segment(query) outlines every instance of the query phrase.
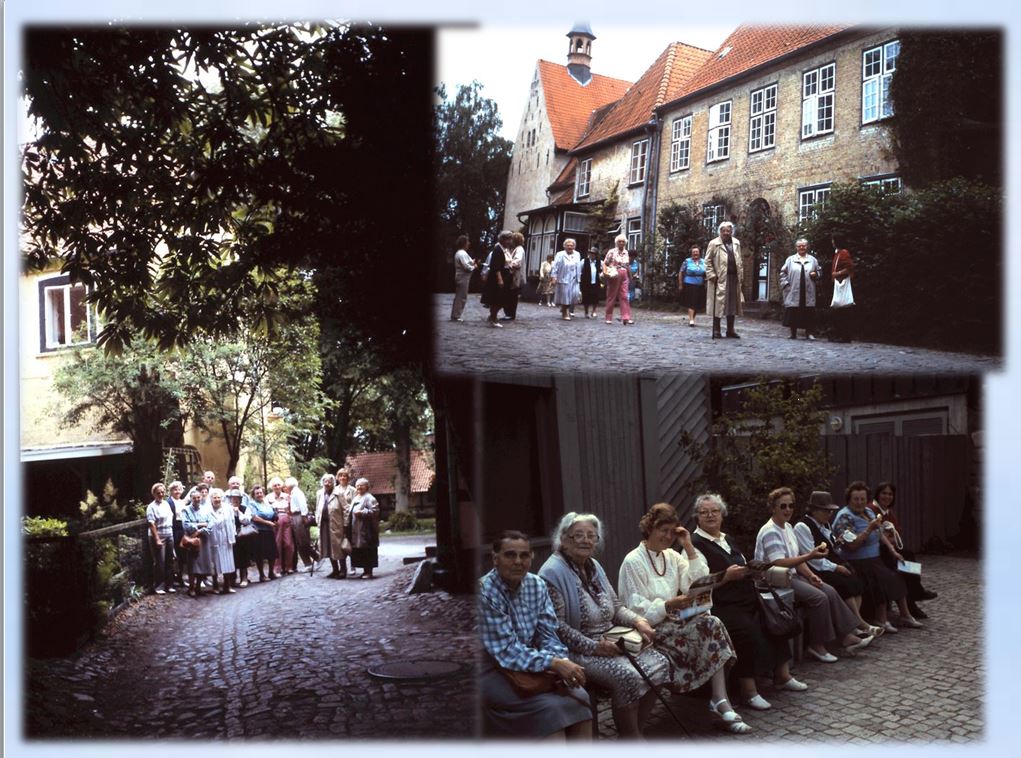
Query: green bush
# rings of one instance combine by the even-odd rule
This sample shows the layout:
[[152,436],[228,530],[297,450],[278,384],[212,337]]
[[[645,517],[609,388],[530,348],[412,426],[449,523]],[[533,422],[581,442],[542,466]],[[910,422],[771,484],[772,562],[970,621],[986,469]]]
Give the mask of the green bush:
[[392,531],[414,531],[418,529],[418,522],[413,513],[409,512],[394,512],[386,523],[387,528]]
[[22,532],[24,537],[42,537],[69,536],[68,524],[65,520],[57,518],[24,516],[22,519]]

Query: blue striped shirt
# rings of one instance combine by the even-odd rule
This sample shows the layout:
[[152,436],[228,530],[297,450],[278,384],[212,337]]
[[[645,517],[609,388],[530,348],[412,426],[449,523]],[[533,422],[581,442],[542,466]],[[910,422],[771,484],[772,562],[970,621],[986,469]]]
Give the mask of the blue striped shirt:
[[493,569],[480,579],[478,597],[478,625],[480,638],[485,649],[500,666],[511,670],[538,672],[548,670],[554,658],[567,658],[567,650],[556,634],[557,620],[546,584],[537,574],[527,573],[517,590],[511,590]]

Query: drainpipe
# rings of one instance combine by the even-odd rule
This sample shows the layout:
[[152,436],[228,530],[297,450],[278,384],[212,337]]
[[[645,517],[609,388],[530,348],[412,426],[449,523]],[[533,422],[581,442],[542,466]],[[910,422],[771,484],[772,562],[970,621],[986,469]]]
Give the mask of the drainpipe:
[[658,191],[658,174],[661,133],[661,124],[658,112],[654,111],[653,118],[645,127],[649,134],[650,148],[650,161],[645,190],[643,194],[643,204],[642,219],[643,229],[648,229],[651,254],[655,256],[656,234],[656,227],[655,223],[657,207]]

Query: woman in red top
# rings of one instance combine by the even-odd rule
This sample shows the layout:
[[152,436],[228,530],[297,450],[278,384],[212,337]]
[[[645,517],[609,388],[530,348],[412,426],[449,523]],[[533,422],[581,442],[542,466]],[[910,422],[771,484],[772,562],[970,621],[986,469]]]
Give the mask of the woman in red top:
[[[832,315],[833,333],[830,341],[839,342],[852,342],[851,337],[853,313],[853,305],[849,306],[835,307],[831,306],[830,312]],[[838,240],[833,237],[832,242],[835,249],[831,272],[831,276],[834,283],[852,279],[854,270],[854,263],[850,253],[847,249],[840,247]]]
[[[892,570],[897,571],[898,560],[915,561],[916,557],[913,552],[905,548],[901,535],[901,528],[893,510],[896,488],[893,483],[884,481],[876,485],[874,492],[876,493],[872,505],[874,512],[883,516],[883,527],[890,544],[895,550],[887,550],[884,546],[881,552],[882,561]],[[922,586],[920,576],[906,573],[901,573],[907,589],[908,608],[914,618],[924,619],[928,616],[918,607],[917,602],[921,600],[929,600],[937,597],[937,593],[927,590]]]

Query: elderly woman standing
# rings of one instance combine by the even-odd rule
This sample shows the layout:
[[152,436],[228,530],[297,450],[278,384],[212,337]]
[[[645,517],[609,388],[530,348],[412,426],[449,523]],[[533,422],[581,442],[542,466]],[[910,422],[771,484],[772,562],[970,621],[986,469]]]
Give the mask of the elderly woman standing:
[[196,487],[191,490],[189,504],[182,509],[181,516],[183,529],[186,536],[200,538],[200,545],[198,549],[188,549],[187,554],[187,569],[189,576],[189,586],[188,595],[193,598],[201,594],[201,580],[205,579],[212,571],[212,559],[208,536],[208,529],[211,518],[211,508],[202,504],[202,491]]
[[321,477],[321,489],[317,492],[315,517],[319,530],[319,543],[320,559],[330,559],[332,570],[325,578],[341,579],[346,577],[345,524],[345,503],[343,490],[337,488],[335,475],[327,473]]
[[274,573],[274,563],[277,557],[277,551],[274,533],[274,524],[277,517],[276,511],[266,499],[265,488],[261,485],[255,485],[252,490],[249,505],[249,509],[251,513],[251,522],[257,531],[256,537],[252,538],[253,558],[256,564],[260,582],[265,581],[267,574],[264,574],[263,563],[265,561],[269,580],[273,580],[277,577]]
[[681,302],[687,309],[689,317],[689,327],[695,327],[695,317],[697,310],[703,307],[706,301],[706,267],[698,245],[693,245],[690,249],[689,257],[684,260],[678,273],[678,287],[681,293]]
[[257,538],[257,531],[254,535],[249,531],[246,537],[243,531],[247,527],[251,528],[251,511],[247,501],[247,497],[243,490],[235,487],[230,489],[225,493],[226,503],[233,515],[235,530],[235,540],[233,550],[237,586],[243,588],[248,586],[248,568],[251,560],[250,556]]
[[629,276],[630,254],[626,248],[627,240],[626,235],[618,235],[615,239],[615,247],[608,250],[604,257],[602,273],[606,288],[605,323],[612,325],[615,302],[619,301],[622,324],[627,325],[633,324],[628,294],[629,286]]
[[[618,589],[621,600],[633,611],[646,618],[656,631],[656,648],[668,656],[674,664],[672,682],[675,690],[686,693],[711,680],[712,692],[709,708],[731,733],[744,733],[752,730],[732,708],[726,691],[725,666],[735,656],[731,640],[723,621],[705,612],[684,620],[680,613],[693,605],[694,598],[687,594],[693,581],[710,574],[705,558],[694,548],[688,530],[681,526],[675,509],[667,503],[657,503],[642,518],[638,525],[644,538],[639,546],[625,556],[620,569]],[[681,543],[682,552],[672,549],[676,541]]]
[[[167,499],[165,486],[162,482],[153,484],[151,491],[154,500],[146,507],[146,517],[150,532],[148,536],[153,566],[150,584],[150,593],[159,594],[174,593],[173,581],[175,556],[173,537],[174,511]],[[162,582],[163,588],[158,588]]]
[[768,710],[773,706],[757,692],[756,675],[771,675],[775,689],[794,691],[805,691],[809,687],[793,677],[789,670],[790,651],[787,642],[768,638],[764,633],[756,588],[752,574],[740,549],[721,529],[727,510],[726,504],[718,495],[707,493],[698,496],[695,501],[695,512],[698,524],[691,542],[704,557],[711,573],[724,572],[723,582],[714,589],[712,614],[722,620],[728,631],[737,654],[734,672],[745,704],[756,710]]
[[564,248],[555,255],[551,271],[551,281],[554,286],[554,301],[561,309],[561,319],[566,320],[571,320],[575,303],[580,297],[579,281],[580,265],[580,256],[576,249],[576,243],[574,239],[569,238],[564,241]]
[[[557,633],[568,649],[572,660],[583,667],[588,680],[612,690],[613,715],[619,734],[625,737],[638,737],[655,701],[655,693],[612,641],[602,635],[616,624],[635,627],[647,645],[655,639],[655,632],[647,620],[627,607],[619,600],[602,567],[592,556],[601,540],[602,525],[595,515],[570,512],[564,516],[553,533],[552,543],[557,548],[538,573],[549,585],[549,592],[558,618]],[[662,653],[650,646],[645,648],[636,658],[655,686],[665,685],[669,680],[670,663]]]
[[266,500],[273,508],[277,517],[274,523],[274,539],[278,556],[278,562],[277,567],[278,573],[284,575],[292,573],[292,568],[295,558],[295,545],[292,531],[290,502],[288,493],[284,489],[283,479],[275,475],[268,481],[272,492],[267,495]]
[[718,226],[718,237],[713,239],[707,247],[705,256],[707,289],[706,311],[712,314],[713,322],[712,339],[721,338],[721,319],[724,315],[727,320],[727,338],[740,339],[734,328],[735,317],[742,314],[743,294],[743,261],[740,241],[733,237],[734,224],[726,220]]
[[788,257],[779,272],[779,281],[784,297],[784,308],[783,324],[790,328],[790,339],[796,339],[798,327],[805,330],[807,339],[814,340],[816,293],[816,283],[820,277],[821,268],[817,259],[808,252],[808,240],[800,237],[796,242],[796,253]]
[[224,490],[213,487],[210,491],[211,511],[208,532],[211,557],[211,568],[214,590],[218,587],[218,575],[223,575],[223,589],[219,590],[220,594],[236,593],[232,586],[236,565],[234,559],[233,548],[236,538],[234,514],[232,506],[224,507]]
[[539,304],[553,307],[553,303],[554,285],[551,279],[552,264],[555,256],[550,252],[540,266],[539,273],[540,278],[537,292],[539,296]]
[[378,530],[379,514],[379,503],[369,492],[369,480],[360,477],[355,483],[356,494],[351,503],[350,539],[352,547],[351,558],[352,569],[359,568],[363,570],[359,578],[366,579],[373,579],[373,569],[378,566],[378,556],[379,534]]
[[524,235],[518,232],[512,234],[511,248],[507,253],[507,263],[508,279],[503,308],[506,320],[512,321],[516,319],[516,312],[519,300],[520,292],[525,280],[524,261]]
[[[556,617],[545,581],[529,571],[533,554],[526,535],[517,531],[504,531],[492,544],[493,568],[479,581],[477,620],[484,653],[479,672],[479,694],[483,706],[484,730],[488,736],[555,738],[592,738],[589,697],[582,688],[586,680],[584,668],[568,659],[568,651],[556,634]],[[504,672],[553,673],[569,689],[524,695],[516,691]]]
[[806,651],[820,662],[832,663],[839,660],[827,650],[826,643],[835,640],[851,653],[865,647],[874,639],[871,635],[860,637],[854,634],[858,621],[834,588],[826,584],[808,566],[808,561],[827,555],[828,549],[824,543],[817,546],[810,552],[801,554],[793,527],[789,523],[795,507],[793,489],[782,487],[770,492],[766,500],[772,516],[759,531],[756,542],[754,559],[770,562],[775,566],[787,568],[796,600],[804,609],[808,621],[810,638]]

